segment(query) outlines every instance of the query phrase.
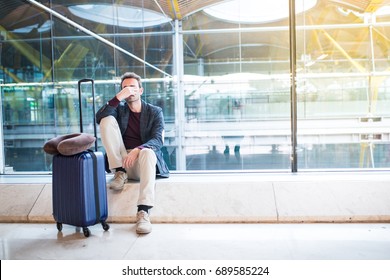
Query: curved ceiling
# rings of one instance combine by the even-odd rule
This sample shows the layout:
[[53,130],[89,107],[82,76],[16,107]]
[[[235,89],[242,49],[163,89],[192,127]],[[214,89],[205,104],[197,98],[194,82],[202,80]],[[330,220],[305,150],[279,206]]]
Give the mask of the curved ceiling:
[[[268,59],[271,51],[274,59],[286,57],[288,41],[284,41],[276,32],[272,33],[263,32],[254,36],[250,33],[240,33],[240,43],[237,36],[232,36],[228,33],[214,35],[204,34],[193,36],[188,36],[185,43],[186,47],[185,54],[190,58],[203,58],[219,60],[220,56],[232,58],[237,52],[237,48],[241,46],[240,55],[252,59]],[[211,7],[226,1],[218,0],[114,0],[110,1],[104,0],[51,0],[52,8],[63,15],[83,24],[87,24],[90,28],[94,28],[99,32],[96,22],[87,21],[85,17],[77,17],[71,13],[70,7],[81,4],[85,5],[115,3],[121,6],[136,7],[160,13],[167,18],[176,19],[190,19],[182,21],[187,30],[216,29],[230,28],[230,26],[220,21],[213,20],[204,13],[197,13],[200,17],[191,16],[195,13],[207,7]],[[311,41],[307,41],[305,47],[307,52],[318,49],[329,55],[344,57],[348,54],[358,57],[367,57],[367,33],[356,34],[353,29],[337,31],[333,35],[324,31],[318,32],[312,31]],[[31,30],[44,31],[51,25],[50,17],[42,17],[43,12],[38,9],[32,9],[29,0],[0,0],[0,31],[13,31],[17,30],[21,32]],[[390,0],[317,0],[321,5],[319,9],[307,16],[307,20],[315,20],[320,23],[325,22],[336,23],[343,22],[351,12],[361,15],[365,12],[375,12],[379,7],[390,6]],[[388,30],[376,35],[380,43],[376,44],[380,48],[376,53],[387,57],[389,47]],[[147,45],[149,50],[155,49],[159,52],[163,53],[170,52],[157,46]],[[331,13],[325,8],[333,5],[341,8],[340,12],[333,8]],[[286,26],[287,21],[281,22],[274,26]],[[262,22],[259,26],[266,26]],[[350,18],[345,21],[350,23]],[[27,49],[26,53],[32,52]]]
[[[113,2],[117,5],[144,8],[148,10],[160,13],[168,18],[174,19],[182,19],[198,11],[212,7],[217,4],[226,3],[226,1],[220,0],[139,0],[122,0]],[[26,22],[29,18],[34,19],[34,15],[38,12],[34,9],[29,9],[30,5],[27,0],[12,1],[0,0],[0,25],[7,30],[12,30],[25,26]],[[365,12],[374,12],[381,6],[390,5],[390,0],[328,0],[341,7],[355,11],[360,13]],[[78,5],[107,4],[107,1],[101,0],[53,0],[52,8],[59,11],[65,15],[69,12],[67,7]],[[25,23],[21,24],[22,20]],[[43,22],[39,24],[45,24]]]
[[[161,13],[166,16],[172,19],[181,19],[203,9],[227,1],[219,0],[147,0],[149,1],[141,0],[122,0],[113,2],[122,6],[130,6],[142,8]],[[337,3],[340,6],[359,12],[371,12],[376,11],[379,6],[390,5],[390,0],[329,0],[329,2]],[[8,16],[10,12],[14,12],[20,6],[24,5],[29,1],[14,1],[0,0],[0,21],[4,24],[3,18],[4,19]],[[95,0],[96,1],[84,0],[55,0],[53,6],[54,10],[55,8],[61,6],[65,7],[83,4],[107,4],[107,1]],[[21,12],[25,14],[26,10]],[[41,3],[45,1],[37,1]]]
[[[161,7],[165,14],[169,16],[173,19],[181,19],[197,11],[201,10],[205,8],[219,3],[226,2],[221,0],[155,0],[153,1],[146,1],[151,4],[156,3]],[[358,12],[372,12],[376,10],[378,6],[382,6],[387,3],[390,4],[390,0],[331,0],[328,2],[335,2],[344,7],[356,10]],[[128,2],[138,2],[136,1],[122,1],[123,3]]]

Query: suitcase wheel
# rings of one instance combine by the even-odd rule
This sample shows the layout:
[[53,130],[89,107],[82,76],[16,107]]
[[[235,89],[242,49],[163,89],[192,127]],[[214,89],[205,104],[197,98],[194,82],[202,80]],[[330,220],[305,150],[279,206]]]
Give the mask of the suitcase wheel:
[[58,231],[62,231],[62,223],[57,222],[57,226],[56,224]]
[[106,222],[101,222],[102,226],[105,231],[108,231],[110,227]]
[[83,232],[85,237],[89,237],[90,235],[90,231],[87,227],[83,227]]

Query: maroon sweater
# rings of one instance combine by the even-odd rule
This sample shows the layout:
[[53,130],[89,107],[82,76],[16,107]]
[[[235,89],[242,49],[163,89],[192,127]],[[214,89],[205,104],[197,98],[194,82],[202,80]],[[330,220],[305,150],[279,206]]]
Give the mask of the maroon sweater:
[[[126,149],[132,149],[137,147],[141,149],[142,149],[142,144],[140,132],[140,119],[141,113],[135,113],[130,110],[130,115],[128,125],[124,135],[122,135],[124,143]],[[109,101],[109,105],[113,107],[117,107],[119,105],[120,101],[115,97]]]

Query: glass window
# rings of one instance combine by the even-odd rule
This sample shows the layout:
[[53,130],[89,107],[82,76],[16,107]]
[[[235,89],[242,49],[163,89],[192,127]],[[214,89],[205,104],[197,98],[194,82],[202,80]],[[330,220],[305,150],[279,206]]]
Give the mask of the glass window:
[[[77,81],[83,78],[95,79],[96,107],[103,106],[119,89],[119,78],[125,71],[133,71],[142,76],[145,89],[144,99],[163,108],[166,125],[164,155],[171,170],[185,171],[236,170],[275,170],[288,171],[291,167],[291,102],[289,0],[274,0],[270,2],[254,0],[208,1],[190,3],[178,1],[179,8],[166,1],[131,0],[127,1],[72,1],[52,0],[47,5],[64,18],[26,1],[12,0],[0,2],[0,83],[3,125],[0,134],[1,172],[51,172],[51,157],[43,153],[42,146],[47,140],[58,135],[79,131],[79,121]],[[297,149],[299,170],[321,169],[390,168],[390,134],[389,128],[390,77],[389,65],[390,12],[387,4],[364,1],[296,0],[295,14],[296,30]],[[92,133],[92,100],[90,85],[83,86],[83,106],[84,131]]]
[[[260,1],[232,1],[213,6],[209,9],[195,13],[183,20],[183,42],[184,64],[183,93],[185,97],[184,149],[186,160],[186,170],[287,170],[290,165],[290,97],[289,74],[289,35],[286,20],[288,16],[288,1],[275,1],[279,3],[261,3],[265,9],[257,9],[251,5],[259,5]],[[271,16],[269,12],[276,5],[282,5],[283,9],[279,9],[277,14]],[[261,19],[266,18],[259,15],[262,10],[267,17],[266,24]],[[250,10],[257,12],[254,16]]]
[[378,168],[389,167],[390,163],[389,158],[390,153],[388,123],[389,111],[384,109],[390,105],[387,87],[390,77],[388,71],[389,67],[388,54],[384,37],[388,29],[384,23],[377,22],[376,9],[364,6],[361,2],[362,7],[348,7],[344,4],[335,2],[319,1],[315,9],[308,11],[297,17],[297,64],[298,120],[298,166],[302,169],[365,168]]
[[[95,80],[96,107],[98,108],[114,96],[119,88],[119,78],[125,71],[132,71],[144,77],[145,94],[143,96],[146,100],[163,108],[167,125],[171,131],[166,136],[168,145],[163,149],[167,160],[174,158],[170,168],[175,169],[174,125],[169,125],[174,120],[174,96],[171,76],[173,71],[172,28],[171,19],[160,13],[157,5],[144,5],[142,0],[132,6],[103,1],[90,4],[59,1],[51,1],[54,11],[66,16],[69,21],[64,20],[23,1],[8,1],[1,9],[1,40],[0,47],[2,67],[0,71],[1,77],[1,89],[3,128],[4,158],[5,172],[46,172],[51,170],[51,156],[44,153],[42,147],[47,140],[59,135],[80,131],[77,80],[90,77]],[[92,95],[90,86],[86,84],[83,88],[82,103],[84,127],[84,132],[93,133]],[[125,15],[133,14],[130,21]]]

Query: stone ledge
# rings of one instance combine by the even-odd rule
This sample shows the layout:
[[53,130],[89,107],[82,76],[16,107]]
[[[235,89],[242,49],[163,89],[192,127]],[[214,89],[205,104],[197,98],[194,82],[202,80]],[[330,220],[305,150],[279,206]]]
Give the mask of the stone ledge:
[[[151,217],[153,223],[291,223],[302,222],[306,223],[321,222],[390,222],[390,176],[388,172],[378,173],[334,173],[325,173],[304,175],[288,174],[257,174],[253,173],[245,174],[190,174],[186,175],[174,174],[170,178],[157,180],[156,187],[156,205],[153,209]],[[46,182],[41,184],[0,183],[0,222],[39,223],[55,222],[52,216],[51,193],[51,184]],[[137,197],[139,182],[129,182],[121,193],[108,190],[109,213],[108,222],[113,223],[134,223]]]

